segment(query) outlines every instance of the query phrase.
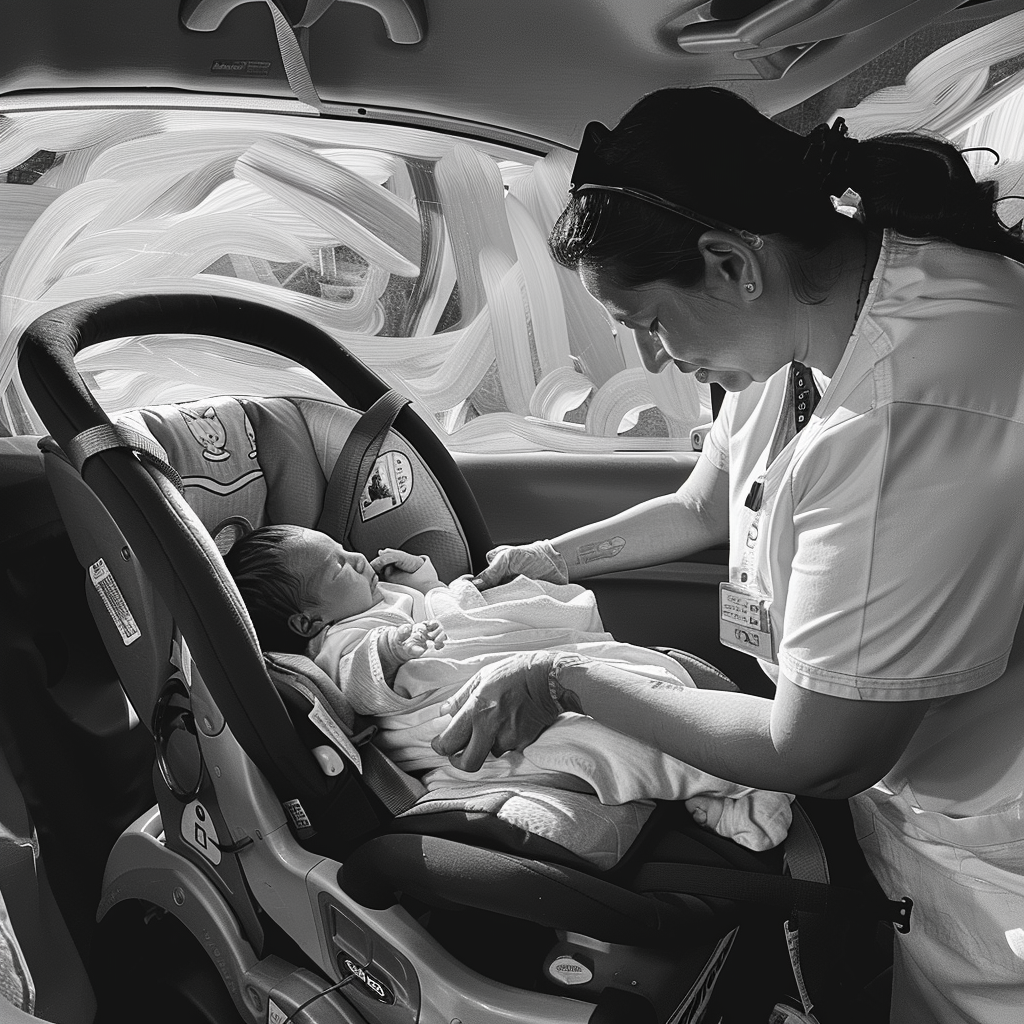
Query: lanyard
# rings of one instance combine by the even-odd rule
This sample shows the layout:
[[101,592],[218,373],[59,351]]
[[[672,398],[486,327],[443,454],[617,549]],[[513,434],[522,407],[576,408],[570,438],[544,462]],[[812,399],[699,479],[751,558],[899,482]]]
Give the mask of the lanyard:
[[[790,370],[787,390],[769,449],[766,470],[786,446],[807,423],[820,399],[820,395],[814,382],[811,369],[798,362],[792,362]],[[765,475],[761,474],[753,483],[744,504],[747,508],[756,513],[760,510],[763,497]]]

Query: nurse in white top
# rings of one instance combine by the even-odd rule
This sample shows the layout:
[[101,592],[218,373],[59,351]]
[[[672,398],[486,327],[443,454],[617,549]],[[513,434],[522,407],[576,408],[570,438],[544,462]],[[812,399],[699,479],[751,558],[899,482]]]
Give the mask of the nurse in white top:
[[675,559],[729,540],[729,579],[720,596],[720,639],[755,656],[776,685],[774,699],[711,691],[663,691],[611,671],[583,680],[554,656],[539,656],[528,673],[480,675],[449,702],[454,718],[434,746],[464,770],[531,739],[516,732],[523,703],[552,721],[560,704],[607,721],[708,772],[747,786],[850,800],[863,852],[887,896],[915,900],[910,933],[897,935],[891,1020],[896,1024],[1019,1024],[1024,1016],[1024,642],[1013,648],[1024,597],[1024,271],[1024,245],[996,218],[993,186],[977,184],[956,149],[930,138],[900,136],[854,142],[839,124],[803,136],[787,131],[722,89],[655,92],[636,105],[613,130],[590,124],[580,149],[569,204],[553,228],[549,246],[618,322],[634,330],[648,369],[674,366],[730,391],[693,473],[677,492],[551,540],[494,551],[478,585],[485,588],[516,572],[561,582]]

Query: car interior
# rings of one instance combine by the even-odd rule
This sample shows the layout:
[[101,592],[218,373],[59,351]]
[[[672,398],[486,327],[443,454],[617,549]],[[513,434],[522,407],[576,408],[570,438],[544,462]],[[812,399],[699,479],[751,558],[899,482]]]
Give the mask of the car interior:
[[[587,121],[613,122],[642,94],[664,86],[714,84],[736,91],[796,132],[842,115],[854,136],[923,128],[954,140],[977,175],[995,177],[1007,193],[1024,192],[1024,2],[926,0],[526,0],[503,6],[459,0],[103,0],[42,0],[9,13],[0,48],[0,746],[0,1020],[98,1024],[132,1021],[275,1024],[560,1024],[886,1021],[892,931],[912,927],[912,898],[887,900],[864,867],[844,802],[799,797],[786,841],[757,853],[696,825],[681,805],[659,800],[636,806],[635,831],[598,867],[558,839],[600,808],[592,792],[534,801],[427,808],[422,781],[391,764],[325,674],[305,656],[263,650],[222,557],[242,532],[271,522],[317,527],[371,558],[385,545],[428,555],[445,583],[483,568],[489,548],[553,536],[677,488],[694,466],[722,395],[685,374],[647,372],[632,339],[545,250],[546,234],[563,206],[575,151]],[[717,548],[678,562],[588,579],[606,628],[616,639],[668,653],[702,686],[771,695],[755,660],[718,643],[717,586],[726,577],[727,551]],[[1008,225],[1024,219],[1024,199],[1000,205]],[[715,160],[714,140],[694,139],[694,159]]]

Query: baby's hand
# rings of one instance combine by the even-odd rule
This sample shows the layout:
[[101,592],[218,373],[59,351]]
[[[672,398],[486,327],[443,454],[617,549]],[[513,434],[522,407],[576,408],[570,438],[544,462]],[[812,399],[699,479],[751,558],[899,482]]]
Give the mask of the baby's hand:
[[441,624],[434,619],[413,624],[408,624],[397,627],[394,637],[394,647],[399,652],[399,656],[408,661],[423,656],[429,648],[439,649],[443,648],[446,636]]
[[409,553],[398,549],[385,548],[380,550],[377,557],[370,562],[371,566],[385,581],[410,587],[424,593],[433,588],[441,585],[436,572],[428,557]]

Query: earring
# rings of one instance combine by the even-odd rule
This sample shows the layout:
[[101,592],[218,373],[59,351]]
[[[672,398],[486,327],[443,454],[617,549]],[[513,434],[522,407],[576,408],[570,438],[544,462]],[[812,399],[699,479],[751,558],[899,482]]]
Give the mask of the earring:
[[744,286],[745,290],[749,292],[753,292],[756,287],[755,283],[751,282],[747,282]]

